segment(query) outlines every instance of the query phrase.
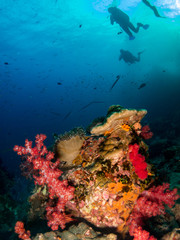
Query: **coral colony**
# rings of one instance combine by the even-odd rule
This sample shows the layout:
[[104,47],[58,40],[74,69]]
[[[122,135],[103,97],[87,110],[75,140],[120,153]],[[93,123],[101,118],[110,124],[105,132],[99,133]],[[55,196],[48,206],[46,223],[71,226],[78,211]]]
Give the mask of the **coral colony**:
[[[150,233],[143,229],[146,219],[158,215],[165,214],[165,204],[171,208],[179,197],[177,194],[177,189],[169,190],[169,184],[165,183],[158,186],[152,185],[155,179],[155,175],[149,162],[148,147],[142,140],[152,138],[152,133],[148,126],[141,127],[140,122],[147,112],[146,110],[139,110],[125,109],[118,105],[110,107],[106,117],[93,122],[89,129],[90,134],[88,136],[81,127],[75,129],[58,137],[54,145],[53,152],[48,151],[44,143],[46,136],[42,134],[36,136],[34,148],[31,141],[25,140],[25,147],[15,146],[14,149],[22,158],[21,168],[26,176],[33,178],[36,186],[33,194],[29,200],[32,206],[30,213],[33,215],[33,203],[39,202],[39,209],[43,208],[38,215],[45,215],[48,222],[48,226],[53,230],[64,229],[66,224],[72,220],[73,216],[83,218],[97,227],[116,227],[118,232],[123,233],[127,232],[137,240],[153,240],[157,238],[150,236]],[[25,230],[22,222],[18,221],[15,227],[15,231],[21,239],[30,239],[30,232]]]

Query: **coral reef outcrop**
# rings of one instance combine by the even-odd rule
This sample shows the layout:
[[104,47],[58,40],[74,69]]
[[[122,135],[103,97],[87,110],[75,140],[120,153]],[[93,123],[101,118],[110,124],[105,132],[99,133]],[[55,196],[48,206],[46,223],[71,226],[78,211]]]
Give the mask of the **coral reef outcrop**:
[[[35,193],[30,198],[32,206],[30,213],[32,218],[38,216],[45,219],[45,214],[48,221],[48,225],[53,230],[64,229],[66,224],[74,219],[83,219],[91,225],[101,228],[115,228],[123,237],[128,233],[136,239],[156,239],[147,231],[142,228],[148,218],[156,216],[161,214],[165,214],[165,204],[171,209],[179,196],[176,189],[170,191],[168,182],[158,186],[155,185],[156,178],[154,170],[149,160],[148,147],[143,139],[149,139],[153,135],[148,126],[142,127],[141,122],[142,118],[146,115],[147,111],[145,110],[125,109],[119,105],[114,105],[109,108],[107,115],[99,121],[95,121],[88,130],[91,134],[87,136],[82,128],[77,128],[63,135],[59,136],[54,145],[54,153],[47,150],[43,142],[47,136],[41,134],[36,136],[36,146],[32,148],[32,142],[26,140],[25,147],[15,145],[14,150],[25,159],[32,167],[32,174],[35,180],[37,187]],[[73,226],[63,232],[59,236],[54,235],[55,239],[86,239],[87,234],[94,234],[94,240],[110,239],[108,235],[102,237],[97,235],[93,230],[82,223],[77,229]],[[46,239],[46,236],[40,234],[39,239]],[[85,232],[77,232],[81,229],[87,228]],[[110,237],[116,240],[116,235],[111,234]]]

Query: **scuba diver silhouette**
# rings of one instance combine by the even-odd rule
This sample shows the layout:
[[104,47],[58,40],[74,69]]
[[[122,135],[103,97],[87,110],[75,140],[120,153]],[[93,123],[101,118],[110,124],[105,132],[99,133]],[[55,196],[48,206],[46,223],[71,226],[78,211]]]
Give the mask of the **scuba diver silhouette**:
[[131,52],[121,49],[120,52],[121,53],[119,57],[119,61],[121,61],[122,58],[126,63],[130,65],[130,64],[134,64],[135,62],[139,62],[140,60],[140,55],[145,51],[138,52],[138,57],[134,56]]
[[130,30],[130,29],[135,33],[137,33],[138,32],[140,27],[144,28],[142,29],[146,29],[150,26],[147,24],[143,25],[142,23],[137,23],[137,27],[133,27],[135,26],[131,23],[128,15],[116,7],[110,7],[109,6],[108,11],[111,14],[110,17],[111,24],[113,25],[114,23],[115,22],[120,25],[120,26],[128,35],[130,40],[136,39],[135,38]]
[[152,9],[156,17],[164,18],[166,17],[161,16],[158,11],[156,7],[150,4],[150,2],[146,0],[142,0],[143,3],[151,9]]

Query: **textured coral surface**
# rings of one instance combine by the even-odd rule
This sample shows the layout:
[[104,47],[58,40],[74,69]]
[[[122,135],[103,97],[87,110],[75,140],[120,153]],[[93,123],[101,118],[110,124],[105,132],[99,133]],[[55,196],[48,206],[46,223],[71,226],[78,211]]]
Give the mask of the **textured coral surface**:
[[[175,202],[179,197],[177,194],[177,189],[169,190],[169,184],[164,183],[163,185],[155,186],[155,175],[149,160],[148,148],[143,139],[148,139],[153,136],[148,126],[142,128],[140,122],[147,112],[144,110],[127,110],[118,105],[109,107],[107,115],[102,122],[90,128],[91,135],[87,135],[79,128],[62,136],[55,142],[54,153],[47,150],[44,144],[46,136],[42,134],[36,136],[35,146],[33,147],[31,141],[25,140],[25,147],[15,146],[14,149],[22,158],[22,167],[28,176],[34,179],[36,186],[35,190],[30,199],[32,206],[30,213],[32,218],[35,216],[34,211],[48,220],[48,225],[53,230],[64,229],[67,223],[72,220],[72,216],[84,218],[87,221],[95,226],[104,228],[111,227],[117,228],[118,232],[124,235],[128,232],[135,240],[146,239],[152,240],[157,239],[142,228],[149,217],[165,214],[165,204],[172,208]],[[21,239],[25,239],[24,236],[30,237],[30,231],[26,232],[24,228],[22,234],[19,233],[16,226],[16,231]],[[92,229],[88,229],[86,234],[90,233]],[[61,162],[61,155],[64,160]],[[72,235],[71,230],[68,234]],[[108,239],[108,235],[107,237],[101,239]],[[44,236],[39,236],[43,239]]]

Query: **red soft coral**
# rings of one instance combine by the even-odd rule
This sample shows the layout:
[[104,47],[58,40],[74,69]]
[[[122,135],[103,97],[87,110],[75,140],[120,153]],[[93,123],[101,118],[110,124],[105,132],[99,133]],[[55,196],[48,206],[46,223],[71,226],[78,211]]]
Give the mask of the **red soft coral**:
[[60,225],[63,230],[65,228],[65,223],[72,221],[72,218],[68,215],[64,213],[64,207],[65,203],[61,200],[61,202],[59,199],[55,207],[54,206],[52,207],[50,202],[49,202],[47,207],[46,208],[47,213],[46,216],[48,221],[48,225],[54,232],[54,230],[58,230],[58,228]]
[[135,169],[135,172],[141,180],[142,180],[146,179],[148,175],[147,168],[147,163],[145,161],[145,157],[137,152],[139,152],[139,145],[137,144],[133,144],[135,145],[129,145],[129,158],[133,165]]
[[15,227],[15,233],[17,233],[19,238],[25,240],[31,240],[30,235],[31,235],[29,229],[27,232],[24,227],[24,223],[20,221],[17,221]]
[[141,137],[145,139],[149,139],[152,138],[153,134],[150,130],[149,126],[147,125],[143,126],[143,128],[141,130]]
[[34,174],[33,176],[35,184],[42,185],[47,185],[49,192],[49,198],[52,199],[56,198],[57,205],[51,207],[51,212],[47,206],[47,215],[48,225],[52,227],[53,230],[58,228],[59,224],[61,228],[65,228],[65,223],[70,221],[71,219],[69,216],[65,217],[65,207],[66,203],[74,197],[74,187],[68,185],[67,180],[59,180],[60,175],[61,177],[62,171],[58,167],[59,161],[54,162],[50,161],[54,159],[54,153],[48,151],[46,147],[43,142],[46,138],[46,136],[42,134],[36,136],[35,147],[32,147],[32,142],[27,140],[25,142],[25,147],[15,145],[14,150],[18,154],[25,158],[27,162],[32,164],[34,170]]
[[152,236],[150,236],[149,232],[148,232],[144,230],[140,227],[139,227],[135,229],[134,234],[134,240],[158,240]]
[[167,183],[162,183],[164,184],[156,187],[153,187],[148,190],[143,191],[139,198],[138,199],[134,208],[127,223],[128,225],[129,223],[129,232],[131,236],[135,236],[134,235],[137,230],[139,226],[143,226],[146,219],[151,217],[163,214],[165,214],[165,208],[164,204],[169,205],[167,206],[172,207],[175,203],[175,202],[179,197],[179,195],[177,195],[177,189],[169,190],[169,184]]

